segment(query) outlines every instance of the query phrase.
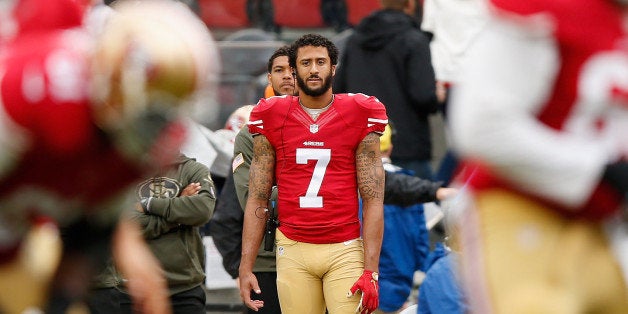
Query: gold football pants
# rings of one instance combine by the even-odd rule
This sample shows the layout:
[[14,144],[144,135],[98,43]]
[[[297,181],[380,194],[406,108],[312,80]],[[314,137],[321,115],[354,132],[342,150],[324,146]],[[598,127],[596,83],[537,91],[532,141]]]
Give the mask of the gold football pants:
[[621,270],[611,251],[602,224],[584,220],[568,219],[546,206],[517,194],[496,189],[481,192],[473,196],[474,202],[461,220],[459,241],[462,249],[462,266],[467,296],[475,313],[506,313],[510,314],[527,313],[541,314],[614,313],[628,313],[628,295]]
[[326,306],[330,314],[354,313],[359,303],[361,295],[359,292],[348,298],[347,294],[352,286],[362,274],[364,268],[363,257],[363,244],[361,238],[341,243],[325,244],[314,244],[295,241],[289,239],[277,229],[276,239],[277,273],[277,286],[281,309],[283,314],[324,314]]

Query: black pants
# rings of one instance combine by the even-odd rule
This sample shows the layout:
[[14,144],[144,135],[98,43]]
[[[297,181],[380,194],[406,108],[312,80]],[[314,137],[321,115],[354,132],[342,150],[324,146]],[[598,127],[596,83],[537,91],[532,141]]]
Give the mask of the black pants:
[[[107,289],[99,289],[92,292],[88,303],[91,314],[134,314],[132,301],[129,295],[113,288]],[[179,293],[175,294],[170,297],[171,306],[173,314],[206,314],[206,297],[204,289],[200,285],[192,289]]]
[[248,309],[248,314],[280,314],[281,312],[278,296],[277,289],[277,272],[255,272],[262,294],[259,295],[251,291],[251,298],[254,300],[260,300],[264,301],[264,306],[258,312]]
[[121,313],[120,304],[120,298],[123,293],[118,290],[114,288],[105,288],[99,289],[91,290],[87,302],[87,304],[91,314],[108,314],[112,313],[114,314]]

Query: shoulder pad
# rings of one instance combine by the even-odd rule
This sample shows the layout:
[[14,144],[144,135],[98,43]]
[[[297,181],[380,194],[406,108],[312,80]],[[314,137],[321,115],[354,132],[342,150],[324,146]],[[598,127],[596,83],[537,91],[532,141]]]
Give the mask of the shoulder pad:
[[352,101],[364,109],[376,109],[384,106],[376,97],[367,95],[360,93],[347,93],[345,94],[337,94],[336,96],[339,100],[348,101]]
[[285,96],[276,96],[264,99],[265,98],[260,99],[251,112],[248,124],[249,126],[249,132],[254,135],[259,133],[263,133],[263,129],[269,130],[281,126],[278,124],[283,122],[289,110],[291,102],[293,102],[295,98],[292,96],[283,95]]
[[[339,102],[347,103],[336,108],[343,115],[343,119],[351,125],[361,127],[359,128],[366,127],[380,133],[384,132],[384,126],[388,123],[385,106],[375,97],[359,93],[357,94],[347,93],[349,94],[337,94],[336,96]],[[352,107],[348,104],[354,104],[361,109],[350,111]]]

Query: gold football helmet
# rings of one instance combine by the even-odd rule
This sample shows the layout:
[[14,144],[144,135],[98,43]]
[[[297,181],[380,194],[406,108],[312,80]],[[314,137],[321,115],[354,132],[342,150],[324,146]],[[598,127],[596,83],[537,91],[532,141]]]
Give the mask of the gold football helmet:
[[178,2],[164,0],[152,1],[116,1],[113,6],[116,12],[110,16],[97,40],[93,64],[94,82],[94,99],[97,107],[97,119],[103,128],[118,127],[131,121],[139,114],[157,104],[177,108],[189,97],[199,90],[207,87],[209,76],[219,71],[220,62],[215,42],[203,22],[186,6]]

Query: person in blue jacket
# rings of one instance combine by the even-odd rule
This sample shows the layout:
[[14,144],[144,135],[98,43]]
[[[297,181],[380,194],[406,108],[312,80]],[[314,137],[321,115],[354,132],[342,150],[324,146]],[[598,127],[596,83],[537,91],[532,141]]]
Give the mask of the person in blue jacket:
[[458,263],[458,253],[452,250],[442,243],[437,243],[435,249],[428,257],[425,263],[426,275],[419,288],[419,292],[417,314],[463,314],[467,312],[467,307],[465,303],[463,294],[455,271],[456,263]]
[[[399,205],[384,200],[384,233],[379,265],[379,310],[385,312],[395,312],[403,308],[413,288],[415,272],[424,268],[424,263],[430,251],[429,231],[426,225],[423,203],[443,200],[452,196],[458,191],[453,188],[443,187],[441,182],[435,182],[416,178],[414,188],[422,192],[420,197],[416,198],[410,203]],[[389,159],[393,148],[392,141],[394,130],[389,123],[380,139],[380,147],[384,169],[388,173],[403,173],[412,176],[412,172],[393,165]]]

